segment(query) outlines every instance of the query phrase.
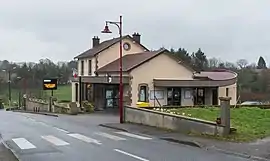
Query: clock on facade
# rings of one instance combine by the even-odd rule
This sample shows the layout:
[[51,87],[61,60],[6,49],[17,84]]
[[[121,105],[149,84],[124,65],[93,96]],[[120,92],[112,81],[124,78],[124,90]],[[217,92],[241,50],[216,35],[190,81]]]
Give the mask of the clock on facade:
[[123,46],[124,50],[127,50],[125,51],[130,50],[131,46],[129,43],[124,43]]

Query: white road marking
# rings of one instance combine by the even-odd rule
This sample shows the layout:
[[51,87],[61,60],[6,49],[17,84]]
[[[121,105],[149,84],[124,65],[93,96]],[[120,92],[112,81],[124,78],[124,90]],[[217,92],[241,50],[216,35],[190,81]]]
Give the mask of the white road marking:
[[88,143],[92,143],[99,144],[100,146],[101,143],[97,140],[90,138],[80,134],[75,134],[77,133],[73,134],[66,134],[72,137],[80,140]]
[[118,141],[125,140],[127,139],[113,135],[101,132],[97,132],[94,134],[98,135],[111,139]]
[[16,139],[12,139],[14,143],[15,142],[17,144],[20,149],[33,149],[37,147],[35,146],[27,140],[24,138],[14,138]]
[[43,122],[38,122],[40,121],[37,122],[45,126],[50,126],[45,123]]
[[57,127],[53,127],[59,131],[66,133],[70,133],[69,132],[63,129]]
[[115,132],[115,133],[123,135],[130,137],[131,137],[144,140],[150,140],[153,138],[143,136],[137,135],[131,133],[125,132]]
[[42,138],[51,143],[57,146],[61,146],[68,145],[70,144],[58,138],[51,135],[46,135],[48,136],[41,136]]
[[36,120],[33,119],[29,117],[27,117],[28,119],[35,122]]
[[149,161],[149,160],[135,155],[129,153],[118,149],[114,149],[114,151],[118,152],[125,155],[129,156],[142,161]]

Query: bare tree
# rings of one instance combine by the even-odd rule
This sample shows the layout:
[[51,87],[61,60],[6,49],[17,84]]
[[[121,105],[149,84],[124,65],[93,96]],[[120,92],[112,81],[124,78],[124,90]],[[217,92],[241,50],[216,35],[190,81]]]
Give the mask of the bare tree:
[[225,62],[224,64],[225,68],[232,70],[238,69],[237,68],[237,66],[233,63],[229,62]]
[[246,68],[247,64],[248,66],[248,61],[245,59],[240,59],[236,62],[240,69]]
[[209,67],[212,68],[217,68],[219,65],[219,60],[215,58],[210,58],[209,60],[208,58]]

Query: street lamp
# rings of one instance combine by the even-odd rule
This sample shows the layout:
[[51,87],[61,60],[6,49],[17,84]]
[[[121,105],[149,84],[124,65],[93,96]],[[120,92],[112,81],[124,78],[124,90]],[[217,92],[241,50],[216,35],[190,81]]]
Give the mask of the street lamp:
[[12,67],[14,68],[7,70],[3,70],[1,71],[7,72],[8,70],[8,83],[9,97],[9,107],[11,104],[11,71],[12,69],[16,69],[16,67]]
[[120,59],[119,68],[120,75],[119,84],[119,107],[120,119],[120,123],[123,123],[124,122],[123,117],[123,87],[122,76],[123,78],[122,73],[123,75],[122,68],[122,16],[120,16],[120,18],[119,22],[107,21],[106,20],[106,24],[104,30],[103,29],[102,33],[112,33],[109,28],[108,24],[112,24],[117,26],[119,30],[120,40],[120,44],[119,61]]

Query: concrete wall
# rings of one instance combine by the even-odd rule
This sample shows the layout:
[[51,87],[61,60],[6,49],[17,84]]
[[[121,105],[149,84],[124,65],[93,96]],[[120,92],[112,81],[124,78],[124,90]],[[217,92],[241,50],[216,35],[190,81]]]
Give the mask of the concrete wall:
[[125,106],[124,110],[124,114],[125,122],[137,123],[140,124],[157,127],[182,132],[192,132],[206,134],[214,135],[218,134],[222,134],[224,127],[213,122],[187,117],[176,115],[161,112],[144,109]]
[[[111,62],[115,61],[115,60],[119,59],[120,45],[119,42],[109,48],[98,54],[97,59],[98,57],[98,65],[97,63],[98,68],[100,68],[106,65]],[[139,53],[139,52],[143,52],[145,49],[135,42],[130,40],[130,39],[125,38],[127,39],[123,39],[123,44],[125,43],[129,43],[131,47],[130,50],[127,51],[123,49],[123,56],[125,55]]]
[[[236,105],[237,103],[237,85],[236,83],[228,86],[220,87],[218,89],[218,97],[231,97],[230,105]],[[228,96],[226,96],[226,88],[228,88]],[[219,103],[220,106],[220,99],[218,103]]]

